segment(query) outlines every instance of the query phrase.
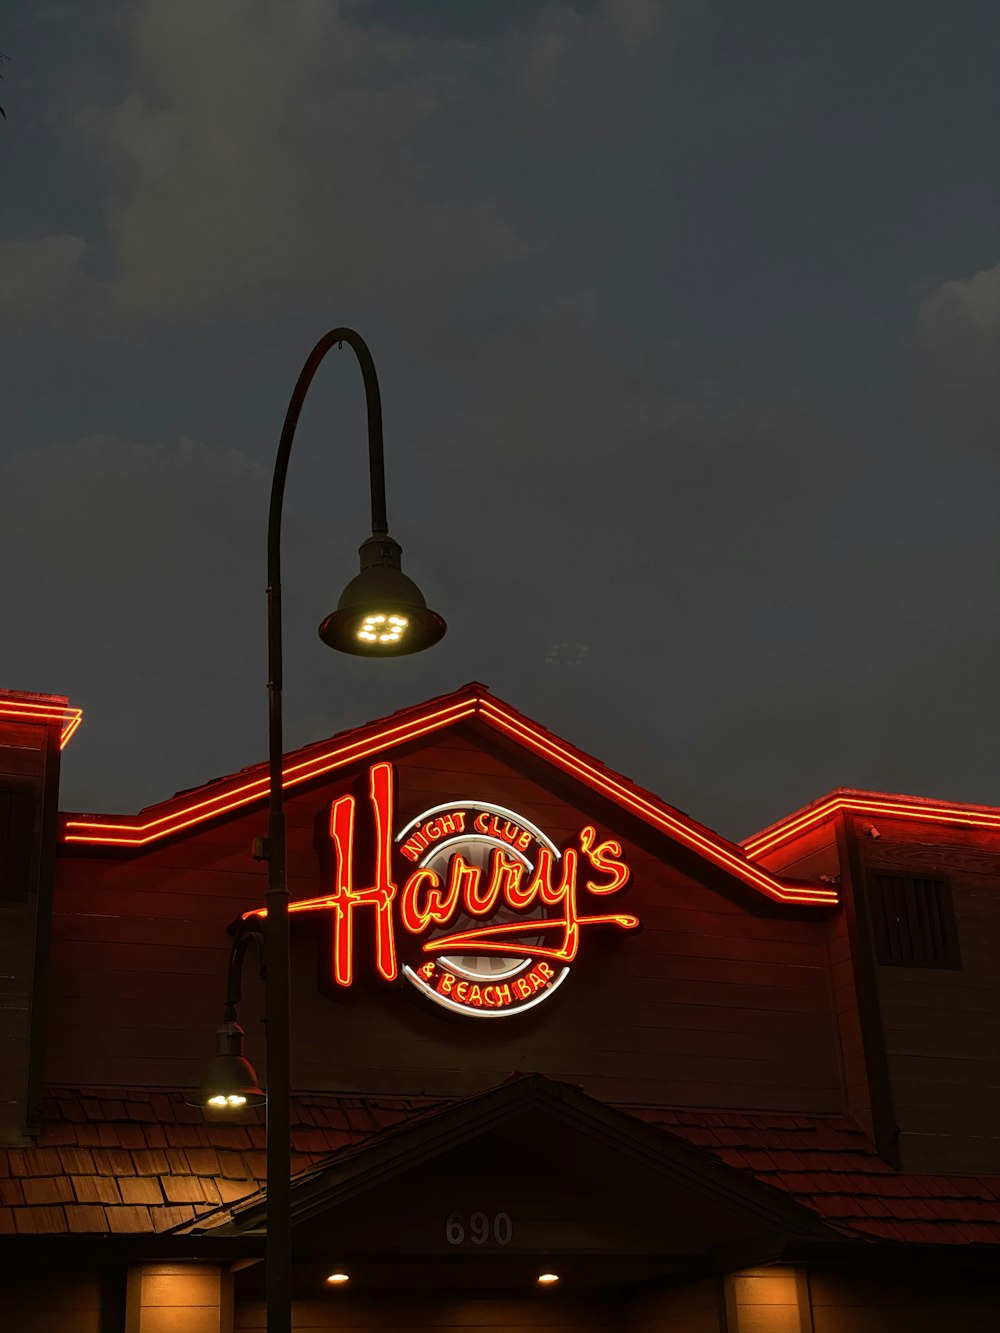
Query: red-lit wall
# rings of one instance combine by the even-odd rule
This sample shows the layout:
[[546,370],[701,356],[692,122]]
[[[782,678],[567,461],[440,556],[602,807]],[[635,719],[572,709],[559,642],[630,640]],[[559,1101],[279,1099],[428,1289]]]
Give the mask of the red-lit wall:
[[[293,920],[293,1079],[299,1089],[455,1093],[499,1082],[513,1070],[530,1070],[573,1082],[604,1100],[816,1111],[838,1111],[844,1104],[844,1076],[829,952],[830,912],[778,907],[535,759],[467,723],[391,753],[398,775],[397,826],[429,807],[453,799],[485,799],[521,813],[559,843],[588,821],[623,841],[633,880],[622,903],[644,921],[641,935],[604,928],[585,933],[580,957],[560,991],[523,1017],[488,1020],[448,1014],[422,1003],[407,984],[366,983],[338,999],[321,993],[317,973],[325,923],[316,917]],[[224,928],[239,913],[262,902],[266,869],[251,858],[251,841],[266,830],[260,807],[204,825],[139,854],[64,848],[58,864],[52,964],[47,1081],[52,1084],[193,1086],[200,1080],[220,1015],[230,940]],[[349,789],[359,772],[292,792],[288,799],[289,873],[293,898],[314,896],[321,888],[314,839],[334,797]],[[261,1061],[261,989],[248,970],[241,1020],[251,1034],[251,1057]]]

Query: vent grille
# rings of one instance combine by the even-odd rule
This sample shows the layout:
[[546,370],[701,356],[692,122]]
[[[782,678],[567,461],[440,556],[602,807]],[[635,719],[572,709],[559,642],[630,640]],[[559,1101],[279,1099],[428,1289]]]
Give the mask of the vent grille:
[[868,876],[872,925],[877,959],[880,964],[930,968],[957,968],[961,966],[949,893],[945,881],[875,873]]

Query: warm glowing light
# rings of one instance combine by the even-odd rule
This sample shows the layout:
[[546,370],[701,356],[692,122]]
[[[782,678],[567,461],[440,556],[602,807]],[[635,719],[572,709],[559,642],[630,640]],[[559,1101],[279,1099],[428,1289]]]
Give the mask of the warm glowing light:
[[0,699],[0,718],[38,723],[61,722],[60,749],[64,748],[79,726],[82,720],[82,709],[67,706],[63,707],[38,703],[28,700],[7,699]]
[[788,884],[750,861],[740,848],[687,819],[639,789],[629,786],[579,753],[574,752],[550,735],[489,697],[479,700],[479,712],[484,719],[595,789],[610,796],[620,805],[637,813],[648,823],[680,841],[776,901],[789,903],[836,904],[839,900],[837,890],[810,885]]
[[[710,860],[776,902],[820,907],[837,905],[840,896],[835,888],[783,879],[749,859],[767,849],[755,839],[744,850],[706,829],[557,739],[490,696],[469,693],[428,711],[415,710],[404,720],[374,729],[340,744],[313,748],[306,757],[300,756],[283,768],[283,784],[286,789],[338,770],[469,718],[476,718],[509,737],[667,835]],[[267,797],[268,778],[261,765],[261,775],[195,802],[184,803],[153,819],[67,819],[64,828],[64,842],[139,847]],[[982,827],[1000,828],[1000,811],[968,811],[964,819],[950,807],[940,807],[940,818]],[[939,808],[932,803],[906,808],[887,799],[883,806],[891,812],[933,819]],[[862,808],[861,800],[847,800],[849,806]]]
[[[425,954],[486,953],[571,964],[578,955],[582,928],[601,925],[636,930],[639,918],[630,914],[587,915],[580,910],[587,894],[605,894],[626,885],[630,876],[617,841],[597,842],[596,828],[587,824],[578,835],[579,849],[568,845],[560,856],[547,845],[538,847],[533,867],[508,858],[501,847],[495,847],[485,867],[468,863],[460,853],[449,857],[446,891],[438,875],[421,867],[407,879],[401,892],[392,875],[392,837],[395,785],[392,765],[378,762],[369,769],[369,794],[374,823],[374,876],[369,885],[355,883],[354,850],[357,800],[349,794],[332,802],[329,829],[335,855],[333,892],[290,904],[289,911],[323,910],[333,912],[333,975],[337,986],[351,987],[355,976],[355,950],[358,919],[373,911],[374,966],[386,982],[398,977],[397,922],[410,934],[419,934],[431,923],[445,928],[461,912],[474,919],[490,914],[502,896],[506,906],[518,912],[535,907],[559,909],[558,914],[476,927],[432,938],[423,944]],[[447,817],[421,821],[420,833],[429,839],[434,831],[466,824],[490,830],[489,836],[517,841],[527,832],[516,819],[506,820],[484,809],[472,818],[472,805]],[[528,1000],[536,989],[549,987],[554,973],[547,967],[532,988],[518,991],[518,1000]],[[478,986],[469,1002],[477,1008],[485,1003]],[[266,909],[252,909],[243,919],[266,916]],[[536,937],[550,931],[556,937],[542,946]],[[607,877],[607,882],[582,877],[595,872]],[[464,981],[454,993],[464,1001]],[[526,944],[516,937],[527,934],[534,938]],[[427,899],[421,909],[420,892]]]
[[341,1285],[349,1281],[349,1275],[343,1272],[333,1272],[326,1279],[326,1283],[334,1285]]
[[408,618],[402,616],[380,613],[365,615],[361,627],[357,632],[357,637],[368,643],[391,644],[398,642],[402,636],[403,631],[409,624]]
[[[64,826],[63,841],[71,843],[140,847],[268,797],[269,779],[261,764],[261,776],[201,800],[184,804],[164,815],[143,821],[137,815],[126,819],[96,816],[88,819],[68,818]],[[465,697],[430,713],[425,713],[331,748],[309,747],[313,751],[309,756],[283,765],[283,789],[288,789],[368,758],[395,744],[408,742],[475,715],[477,707],[476,699]]]
[[831,794],[806,810],[793,813],[769,828],[745,840],[743,846],[748,855],[757,856],[765,854],[818,826],[841,813],[897,819],[913,819],[995,831],[1000,829],[1000,809],[860,791],[845,790]]
[[547,1272],[539,1275],[536,1282],[540,1285],[552,1285],[558,1283],[559,1279],[559,1275],[551,1272]]
[[241,1107],[245,1105],[247,1101],[246,1096],[241,1094],[217,1094],[207,1099],[207,1105],[221,1108],[230,1107]]
[[[579,943],[578,926],[603,925],[616,925],[629,931],[639,927],[639,919],[633,915],[614,914],[588,917],[573,915],[568,920],[563,918],[537,919],[481,927],[436,938],[424,945],[424,952],[444,955],[458,953],[496,953],[501,955],[551,959],[567,963],[575,960]],[[526,947],[515,942],[515,935],[527,933],[535,934],[550,928],[561,929],[564,935],[563,942],[553,948],[534,944]]]
[[513,1012],[520,1014],[538,1005],[554,992],[569,975],[570,969],[564,966],[557,974],[545,961],[539,961],[527,971],[509,981],[481,984],[459,977],[432,960],[416,969],[404,964],[403,973],[435,1003],[453,1011],[480,1018],[497,1018]]

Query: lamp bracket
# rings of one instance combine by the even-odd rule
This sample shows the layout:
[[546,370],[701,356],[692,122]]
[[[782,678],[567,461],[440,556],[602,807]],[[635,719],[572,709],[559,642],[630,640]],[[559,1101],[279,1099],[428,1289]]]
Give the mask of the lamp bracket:
[[226,1006],[227,1010],[240,1004],[242,997],[242,979],[243,967],[247,952],[253,946],[257,960],[258,974],[261,981],[266,981],[267,971],[264,927],[262,923],[238,919],[229,927],[229,931],[234,937],[227,970],[227,987]]

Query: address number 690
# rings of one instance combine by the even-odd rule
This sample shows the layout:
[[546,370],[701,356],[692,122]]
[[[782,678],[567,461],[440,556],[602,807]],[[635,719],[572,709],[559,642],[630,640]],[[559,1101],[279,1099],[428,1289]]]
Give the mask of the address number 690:
[[469,1215],[467,1225],[465,1215],[457,1211],[451,1213],[446,1220],[445,1229],[446,1240],[449,1245],[458,1246],[471,1243],[476,1246],[483,1246],[491,1241],[498,1246],[505,1246],[510,1243],[512,1236],[512,1222],[508,1213],[501,1212],[491,1216],[483,1212],[474,1212]]

